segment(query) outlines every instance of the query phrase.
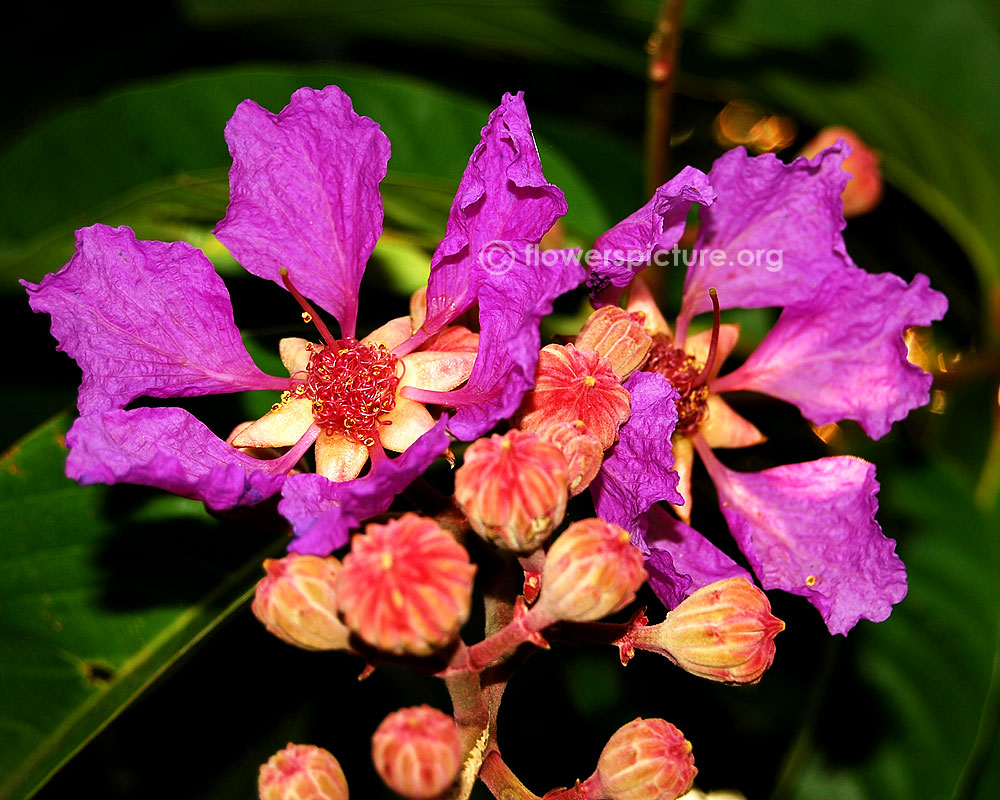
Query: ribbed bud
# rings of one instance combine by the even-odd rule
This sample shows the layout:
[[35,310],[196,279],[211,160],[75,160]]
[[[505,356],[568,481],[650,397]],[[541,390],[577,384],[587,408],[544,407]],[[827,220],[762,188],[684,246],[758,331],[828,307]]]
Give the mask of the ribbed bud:
[[580,350],[593,350],[608,359],[616,376],[623,381],[642,364],[652,344],[652,339],[645,329],[643,315],[610,305],[601,308],[594,312],[585,323],[575,341],[575,346]]
[[387,716],[375,731],[372,740],[372,758],[377,772],[389,788],[407,798],[425,800],[439,796],[455,781],[462,765],[462,756],[459,729],[453,719],[440,711],[426,705],[402,709]]
[[573,497],[585,490],[596,476],[603,460],[603,449],[598,438],[589,432],[581,419],[573,422],[555,422],[542,426],[538,433],[541,438],[559,448],[567,464],[569,496]]
[[568,496],[567,461],[558,447],[543,440],[533,433],[514,429],[501,436],[496,435],[473,442],[466,451],[463,465],[455,473],[455,499],[466,515],[472,528],[481,536],[501,548],[520,553],[528,553],[538,548],[563,520]]
[[690,744],[676,727],[661,719],[637,719],[620,728],[611,738],[600,755],[597,771],[601,786],[600,796],[609,800],[673,800],[689,790],[697,773]]
[[596,518],[575,522],[559,536],[548,550],[542,572],[542,592],[538,605],[555,620],[592,621],[605,617],[630,603],[646,578],[642,555],[631,543],[628,532],[618,526]]
[[465,549],[432,520],[410,513],[384,525],[369,524],[364,535],[355,535],[336,582],[338,609],[345,624],[364,641],[376,648],[397,654],[426,655],[450,643],[468,617],[475,570]]
[[346,779],[339,763],[335,757],[324,749],[310,745],[289,744],[286,748],[275,754],[260,768],[258,782],[260,800],[348,800],[349,795]]
[[630,412],[630,395],[621,385],[608,360],[591,350],[581,351],[571,345],[548,345],[540,351],[535,388],[527,394],[521,408],[520,426],[528,430],[537,431],[549,423],[558,421],[569,422],[582,421],[588,430],[596,436],[605,450],[617,440],[619,427],[628,419]]
[[254,614],[272,634],[293,645],[310,650],[325,650],[348,649],[349,631],[338,618],[336,597],[334,586],[341,564],[336,558],[291,554],[280,559],[266,559],[263,565],[267,576],[258,582],[252,608]]
[[716,681],[734,684],[757,683],[773,661],[775,650],[774,637],[785,628],[784,622],[771,614],[771,607],[765,594],[745,578],[735,577],[716,582],[697,590],[669,613],[664,623],[636,630],[634,647],[660,653],[690,673]]
[[843,139],[848,143],[852,151],[842,164],[842,169],[852,175],[842,193],[844,216],[849,219],[869,212],[875,208],[882,199],[883,187],[878,155],[874,150],[859,138],[853,130],[839,126],[832,126],[823,129],[801,150],[801,154],[811,159],[820,152]]

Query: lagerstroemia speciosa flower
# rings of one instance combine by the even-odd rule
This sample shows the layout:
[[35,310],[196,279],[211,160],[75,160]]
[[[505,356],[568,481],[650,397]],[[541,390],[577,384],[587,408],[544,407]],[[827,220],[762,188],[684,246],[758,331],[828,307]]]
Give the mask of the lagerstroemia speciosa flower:
[[[303,307],[303,319],[315,322],[322,340],[284,339],[279,350],[290,377],[269,376],[256,367],[239,336],[227,291],[205,255],[185,243],[138,241],[131,229],[97,225],[78,231],[76,252],[68,265],[35,285],[24,281],[33,310],[51,314],[53,335],[84,372],[78,402],[80,416],[67,435],[69,475],[84,484],[127,482],[160,487],[222,509],[254,504],[282,492],[279,509],[293,524],[293,551],[323,555],[346,543],[349,529],[387,509],[396,495],[449,447],[448,429],[461,439],[474,439],[514,412],[532,382],[539,345],[538,324],[557,296],[579,284],[584,274],[577,265],[537,265],[516,257],[500,271],[481,252],[501,241],[510,253],[527,253],[567,208],[561,190],[545,181],[521,95],[506,95],[487,123],[460,182],[443,240],[433,255],[427,289],[412,316],[395,319],[360,340],[356,338],[359,284],[382,228],[383,208],[379,190],[390,155],[389,140],[374,121],[355,113],[347,95],[334,86],[296,91],[286,109],[275,115],[249,100],[240,104],[225,130],[231,154],[230,204],[215,233],[244,268],[289,290]],[[282,392],[270,413],[223,440],[182,408],[131,406],[139,397],[178,398],[261,389]],[[480,333],[450,325],[459,315],[478,305]],[[314,445],[316,473],[292,472]],[[308,300],[338,321],[339,337],[330,332]],[[456,409],[435,422],[426,404]],[[279,457],[257,458],[263,450],[275,448]]]
[[[806,597],[821,613],[831,633],[845,634],[861,619],[883,621],[907,591],[905,567],[875,519],[878,487],[873,464],[846,455],[741,474],[722,465],[712,449],[744,447],[763,441],[761,433],[721,398],[726,391],[757,391],[796,405],[817,426],[851,418],[875,439],[929,398],[931,376],[907,361],[903,333],[910,326],[925,326],[944,317],[948,301],[920,274],[909,284],[894,274],[871,274],[854,265],[844,248],[841,194],[849,175],[840,168],[849,150],[841,144],[809,160],[802,157],[787,165],[770,155],[751,158],[740,148],[718,158],[708,176],[686,171],[660,189],[649,204],[599,238],[595,250],[647,253],[667,247],[662,232],[682,223],[689,198],[701,203],[699,236],[690,254],[679,316],[672,330],[637,274],[649,261],[607,258],[592,270],[589,281],[595,303],[613,302],[631,285],[627,310],[643,312],[653,343],[646,364],[624,384],[632,394],[632,413],[591,487],[599,516],[628,528],[645,554],[651,585],[668,608],[712,581],[749,574],[690,526],[690,475],[694,453],[700,456],[716,486],[722,512],[739,547],[765,589],[776,588]],[[719,369],[738,341],[739,326],[714,324],[713,330],[689,336],[691,318],[713,309],[781,307],[773,328],[740,368],[720,377]],[[662,466],[676,460],[677,473],[668,476]],[[681,519],[674,517],[659,501],[673,504]],[[672,410],[661,403],[668,395],[676,401]]]

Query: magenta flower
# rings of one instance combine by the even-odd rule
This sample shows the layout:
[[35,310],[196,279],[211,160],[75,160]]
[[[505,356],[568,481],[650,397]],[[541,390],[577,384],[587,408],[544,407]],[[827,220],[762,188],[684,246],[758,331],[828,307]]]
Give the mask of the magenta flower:
[[[771,155],[749,158],[742,148],[723,155],[710,172],[698,241],[685,259],[689,265],[677,324],[672,332],[640,278],[633,281],[627,308],[643,312],[654,343],[643,370],[664,376],[677,396],[675,418],[640,416],[627,423],[592,489],[600,516],[629,528],[646,554],[651,585],[668,608],[713,580],[748,574],[690,526],[690,473],[695,452],[700,456],[716,486],[722,511],[736,542],[765,589],[777,588],[806,597],[821,613],[831,633],[846,634],[860,619],[885,620],[907,590],[905,567],[876,521],[878,483],[873,464],[854,457],[833,457],[746,474],[727,469],[714,455],[713,448],[746,447],[763,441],[762,434],[723,400],[722,393],[737,390],[758,391],[794,404],[816,425],[852,418],[872,437],[879,438],[911,410],[928,401],[931,376],[907,361],[903,331],[943,318],[948,302],[919,274],[910,285],[893,274],[869,274],[853,264],[844,248],[841,194],[848,175],[840,169],[847,149],[830,148],[812,161],[801,158],[786,166]],[[738,325],[715,325],[713,330],[689,337],[687,328],[694,315],[713,310],[712,288],[720,308],[781,306],[782,314],[756,351],[735,371],[720,377],[719,369],[738,341]],[[671,465],[676,461],[677,480],[662,483],[654,500],[649,492],[649,477],[669,456],[636,456],[635,440],[649,441],[651,423],[661,436],[672,437]],[[615,287],[623,287],[646,264],[608,263],[597,266],[588,283],[603,294],[597,301],[616,300]],[[632,246],[636,235],[625,222],[603,235],[604,246]],[[679,520],[654,501],[672,503]]]
[[[491,115],[460,184],[445,237],[432,261],[425,312],[393,320],[359,341],[355,339],[360,279],[382,229],[383,211],[378,185],[386,173],[390,143],[374,121],[356,114],[347,95],[332,85],[320,91],[300,89],[278,115],[248,100],[241,104],[225,129],[233,160],[230,205],[216,235],[247,270],[291,290],[323,340],[283,339],[280,352],[290,377],[267,376],[254,365],[236,329],[228,293],[206,256],[187,244],[137,241],[131,230],[98,225],[78,231],[76,254],[64,268],[36,285],[24,281],[32,309],[51,314],[53,335],[84,372],[78,400],[80,415],[68,434],[68,474],[84,484],[127,482],[160,487],[222,509],[255,504],[282,491],[281,511],[293,524],[296,551],[325,554],[345,543],[349,528],[388,508],[394,496],[448,448],[447,424],[461,438],[474,438],[514,411],[533,376],[539,343],[538,323],[556,297],[582,281],[582,270],[571,265],[548,269],[514,262],[499,271],[480,252],[499,241],[512,252],[528,251],[566,209],[561,191],[544,180],[522,97],[508,95]],[[281,392],[270,414],[238,427],[226,442],[181,408],[129,406],[139,397],[176,398],[261,389]],[[449,324],[478,303],[480,334]],[[337,319],[340,337],[331,334],[306,298]],[[317,473],[299,473],[301,458],[314,449]],[[427,403],[455,408],[454,416],[432,417]],[[370,472],[357,479],[370,459]],[[389,459],[386,449],[403,454]]]

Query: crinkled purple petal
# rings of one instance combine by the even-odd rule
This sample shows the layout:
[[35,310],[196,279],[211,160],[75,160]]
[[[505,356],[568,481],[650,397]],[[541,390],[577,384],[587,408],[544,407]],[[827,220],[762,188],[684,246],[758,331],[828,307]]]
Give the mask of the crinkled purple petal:
[[267,469],[269,462],[250,457],[222,441],[187,411],[176,408],[139,408],[132,410],[114,410],[82,416],[73,425],[65,438],[70,450],[67,462],[67,475],[85,485],[127,483],[158,487],[173,493],[202,501],[212,509],[221,510],[259,503],[278,492],[286,474]]
[[646,564],[650,584],[657,596],[670,610],[696,590],[717,581],[733,577],[744,577],[752,582],[752,576],[697,531],[670,515],[662,506],[653,506],[648,513],[647,532],[645,539]]
[[674,468],[671,440],[678,418],[675,404],[680,395],[663,376],[657,373],[635,372],[623,385],[631,396],[631,415],[619,432],[619,439],[608,451],[590,488],[597,516],[629,531],[637,545],[644,538],[647,512],[653,504],[661,500],[681,505],[685,501],[676,489],[680,478]]
[[909,326],[925,326],[944,317],[948,303],[944,295],[929,288],[928,277],[919,274],[910,285],[894,274],[872,275],[857,269],[850,273],[831,276],[814,298],[802,304],[785,308],[773,329],[742,366],[713,385],[715,391],[745,389],[765,393],[797,405],[804,415],[818,426],[848,418],[858,421],[868,434],[876,439],[888,432],[894,422],[902,419],[913,409],[928,402],[932,375],[908,361],[903,333]]
[[708,177],[719,197],[714,204],[702,211],[700,232],[686,278],[681,319],[712,309],[709,288],[716,287],[721,308],[782,306],[810,299],[827,276],[849,266],[841,234],[844,227],[841,193],[850,176],[840,168],[850,149],[841,144],[822,152],[812,162],[800,157],[787,166],[771,154],[750,158],[742,147],[729,151],[716,161]]
[[382,231],[383,208],[378,186],[386,174],[391,145],[376,122],[355,113],[350,98],[336,86],[329,86],[321,90],[302,88],[293,94],[288,105],[276,116],[249,99],[240,104],[226,127],[226,137],[233,160],[230,176],[230,201],[226,215],[214,233],[248,271],[283,285],[279,270],[285,266],[296,289],[338,318],[344,337],[355,335],[359,284],[369,258]]
[[680,241],[692,202],[710,206],[717,196],[707,176],[698,169],[688,166],[668,182],[657,189],[647,204],[597,238],[593,248],[594,253],[587,281],[593,303],[598,306],[617,301],[618,290],[625,288],[637,273],[648,267],[655,252],[672,250]]
[[274,380],[260,371],[249,356],[234,323],[232,307],[226,288],[206,256],[188,244],[137,241],[132,230],[96,225],[78,231],[75,255],[61,271],[46,276],[38,286],[23,280],[32,310],[51,314],[53,335],[59,342],[59,348],[76,360],[84,374],[77,404],[82,415],[125,407],[130,401],[143,395],[164,398],[271,388]]
[[278,508],[280,513],[292,523],[294,537],[288,549],[297,553],[324,556],[347,544],[351,528],[358,528],[365,519],[388,510],[396,495],[418,477],[448,448],[447,417],[442,417],[435,426],[398,457],[381,461],[364,477],[344,482],[335,482],[315,473],[294,474],[286,480]]
[[456,410],[450,425],[451,432],[461,440],[470,441],[483,435],[499,422],[512,416],[520,405],[523,395],[534,386],[540,343],[539,327],[542,318],[551,313],[554,299],[579,285],[584,279],[583,269],[578,265],[575,251],[547,251],[540,256],[552,254],[552,258],[539,257],[538,253],[530,254],[527,261],[517,260],[507,272],[488,275],[479,292],[480,339],[478,355],[468,382],[456,392],[413,394],[414,399],[454,406]]
[[422,328],[429,334],[435,334],[475,302],[481,285],[491,274],[506,271],[511,263],[528,261],[543,236],[557,219],[566,213],[567,207],[562,191],[545,180],[522,95],[505,94],[500,106],[493,111],[463,175],[450,212],[445,235],[432,258],[427,293],[427,314]]
[[830,457],[811,462],[782,466],[756,473],[736,473],[722,466],[705,446],[698,449],[716,485],[722,510],[732,533],[765,589],[777,588],[806,597],[820,612],[832,634],[845,634],[862,618],[878,622],[885,620],[907,591],[906,569],[895,551],[895,542],[885,537],[875,519],[878,487],[874,465],[855,457]]

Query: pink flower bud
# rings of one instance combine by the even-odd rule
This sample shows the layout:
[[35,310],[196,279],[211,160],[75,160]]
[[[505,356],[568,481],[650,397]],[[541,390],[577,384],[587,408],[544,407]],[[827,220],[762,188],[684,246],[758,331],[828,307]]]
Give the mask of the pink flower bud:
[[868,213],[878,205],[882,197],[883,188],[878,155],[874,150],[861,140],[855,132],[842,126],[833,126],[822,129],[813,139],[802,148],[801,155],[811,158],[843,138],[850,146],[852,151],[841,167],[852,176],[842,193],[844,217],[849,218]]
[[578,420],[574,422],[556,422],[544,425],[537,431],[541,438],[559,448],[567,464],[569,496],[573,497],[585,490],[596,476],[603,460],[603,449],[597,437],[590,433],[582,421]]
[[267,575],[257,583],[252,611],[271,633],[291,644],[308,650],[328,650],[347,649],[350,632],[337,617],[337,606],[334,584],[341,565],[337,558],[291,554],[280,559],[266,559],[263,565]]
[[456,780],[462,764],[462,756],[459,729],[452,718],[438,710],[426,705],[402,709],[387,716],[375,731],[372,740],[372,757],[377,772],[389,788],[405,797],[420,800],[438,797]]
[[310,745],[291,744],[274,755],[260,768],[258,782],[260,800],[348,800],[349,794],[346,780],[340,765],[335,757],[324,749]]
[[608,360],[618,380],[623,381],[642,364],[652,344],[652,339],[645,329],[643,315],[609,305],[599,309],[590,316],[576,338],[575,345],[577,349],[595,351]]
[[488,439],[479,439],[466,449],[463,466],[455,473],[455,499],[467,516],[472,527],[480,536],[502,548],[521,553],[531,552],[541,545],[562,521],[568,497],[568,481],[566,460],[557,446],[544,441],[533,433],[514,429],[502,436],[494,435]]
[[662,623],[635,631],[634,646],[660,653],[690,673],[716,681],[737,684],[756,683],[770,666],[775,654],[774,637],[785,628],[784,622],[772,615],[769,601],[763,592],[743,577],[734,577],[713,583],[698,590],[679,604]]
[[542,592],[538,604],[551,619],[573,621],[594,621],[618,610],[630,603],[646,578],[642,555],[631,543],[628,531],[595,517],[574,523],[556,539],[547,552],[542,572]]
[[619,427],[628,419],[630,412],[630,397],[615,374],[609,361],[594,351],[581,351],[571,345],[548,345],[540,351],[535,388],[527,394],[521,409],[521,426],[528,430],[538,431],[545,425],[555,421],[572,422],[579,420],[597,437],[605,450],[617,440]]
[[621,728],[611,737],[600,756],[596,773],[602,786],[600,796],[609,800],[673,800],[689,790],[697,773],[690,744],[676,727],[661,719],[647,719],[637,718]]
[[346,625],[365,642],[379,649],[398,654],[426,655],[450,643],[468,617],[475,570],[465,549],[432,520],[410,513],[384,525],[369,524],[365,534],[352,537],[351,552],[346,556],[335,586],[339,612]]

